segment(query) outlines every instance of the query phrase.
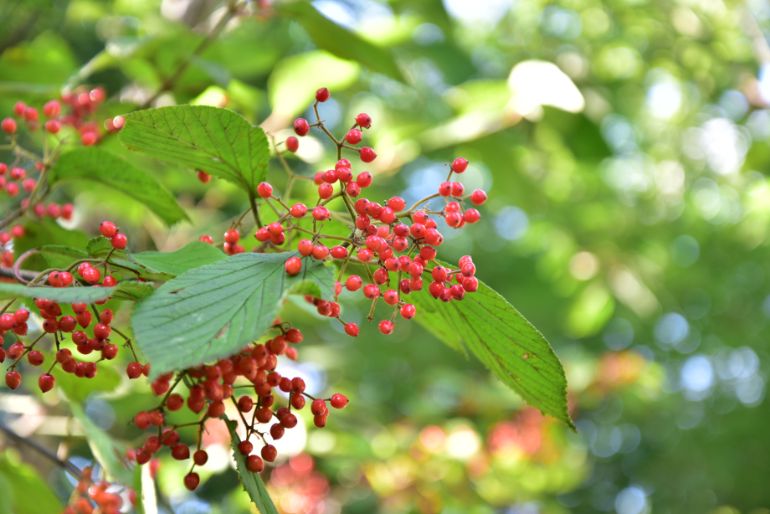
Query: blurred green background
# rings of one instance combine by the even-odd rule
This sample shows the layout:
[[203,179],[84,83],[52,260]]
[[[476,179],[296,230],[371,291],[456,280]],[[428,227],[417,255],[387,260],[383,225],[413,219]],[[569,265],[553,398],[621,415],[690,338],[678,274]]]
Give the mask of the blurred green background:
[[[353,401],[322,430],[302,430],[282,453],[298,455],[276,468],[268,479],[272,494],[283,513],[371,513],[522,514],[615,512],[619,514],[770,513],[770,407],[766,393],[770,356],[766,333],[770,323],[770,180],[770,46],[770,3],[765,1],[517,0],[320,0],[312,3],[248,2],[249,15],[238,17],[198,56],[156,104],[195,103],[228,106],[284,139],[293,118],[304,112],[316,87],[329,86],[333,99],[323,106],[324,119],[339,132],[362,110],[372,115],[381,199],[400,192],[410,201],[431,193],[455,155],[472,161],[465,187],[483,187],[491,193],[480,224],[449,235],[444,256],[474,255],[479,277],[500,291],[548,337],[566,367],[577,432],[528,408],[473,359],[466,359],[410,324],[402,323],[392,337],[380,338],[372,325],[355,341],[295,305],[287,308],[308,332],[297,367],[320,391],[345,391]],[[223,13],[223,2],[191,0],[5,0],[0,3],[0,111],[9,112],[16,99],[39,102],[56,95],[63,86],[105,85],[114,114],[142,104],[192,52]],[[200,185],[190,170],[169,169],[158,178],[176,192],[194,220],[168,230],[126,198],[105,205],[100,189],[58,190],[59,200],[74,198],[79,208],[75,226],[90,231],[106,214],[129,227],[133,248],[175,248],[205,232],[219,234],[245,204],[228,184]],[[80,463],[92,458],[84,439],[72,434],[69,404],[30,393],[3,392],[1,416],[21,422],[29,436],[70,451]],[[183,491],[178,463],[163,460],[158,475],[165,513],[248,512],[247,501],[232,470],[213,474],[196,496]],[[152,403],[149,396],[116,376],[81,395],[86,415],[119,440],[136,443],[140,433],[127,424],[131,413]],[[71,487],[59,470],[23,451],[32,468],[19,463],[16,451],[5,448],[0,461],[0,491],[22,491],[42,480],[62,499]],[[333,157],[318,140],[303,140],[293,166],[306,172],[322,169]],[[223,448],[219,469],[228,468]]]

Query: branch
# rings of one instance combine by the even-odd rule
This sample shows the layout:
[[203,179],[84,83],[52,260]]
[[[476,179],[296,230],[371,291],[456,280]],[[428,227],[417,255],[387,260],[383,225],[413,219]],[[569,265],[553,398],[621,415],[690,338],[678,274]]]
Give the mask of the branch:
[[19,444],[24,445],[34,450],[60,467],[71,474],[76,478],[80,479],[82,473],[80,469],[69,461],[60,459],[53,451],[43,446],[39,443],[31,439],[21,436],[5,424],[0,423],[0,431],[4,433],[10,439]]
[[237,2],[230,2],[226,12],[214,27],[186,58],[177,67],[163,82],[156,92],[147,100],[142,104],[141,109],[149,108],[164,92],[170,91],[174,84],[184,73],[191,64],[193,59],[203,53],[221,33],[232,18],[237,14],[238,10]]
[[[8,268],[0,266],[0,277],[4,278],[8,278],[17,279],[17,274],[15,273],[13,268]],[[27,270],[19,270],[18,276],[22,277],[26,282],[33,280],[38,274],[38,272]]]

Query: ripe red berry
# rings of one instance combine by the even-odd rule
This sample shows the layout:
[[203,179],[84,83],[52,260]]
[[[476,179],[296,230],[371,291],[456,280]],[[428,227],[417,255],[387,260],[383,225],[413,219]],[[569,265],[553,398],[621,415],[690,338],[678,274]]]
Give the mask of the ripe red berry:
[[364,113],[359,113],[355,118],[356,124],[363,128],[370,128],[372,122],[371,118],[368,114]]
[[351,292],[356,291],[361,288],[363,282],[360,276],[356,275],[352,275],[348,277],[345,283],[345,287]]
[[61,123],[57,120],[48,120],[45,124],[45,129],[48,133],[52,134],[56,134],[60,131],[61,127]]
[[178,444],[172,447],[171,453],[174,459],[179,460],[184,460],[188,459],[190,455],[189,448],[186,444]]
[[370,147],[364,147],[360,149],[359,154],[362,161],[368,163],[373,161],[376,159],[377,155],[374,150]]
[[309,132],[310,128],[309,124],[307,120],[303,118],[298,118],[294,120],[293,126],[295,133],[300,136],[304,136]]
[[378,327],[381,333],[385,335],[387,335],[392,334],[392,333],[394,329],[394,325],[392,321],[388,320],[383,320],[379,323]]
[[286,273],[292,276],[297,275],[301,271],[302,263],[301,259],[296,256],[292,256],[286,261],[284,266]]
[[238,446],[239,450],[240,453],[244,455],[249,455],[253,450],[253,445],[250,441],[246,440],[240,442]]
[[273,187],[267,182],[261,182],[257,187],[257,191],[258,195],[262,198],[271,198],[273,191]]
[[350,336],[354,337],[358,336],[359,332],[359,327],[356,323],[352,322],[348,322],[350,323],[345,323],[344,328],[345,332]]
[[476,205],[481,205],[486,202],[487,198],[487,193],[481,189],[476,189],[471,193],[470,198],[471,202]]
[[208,455],[206,451],[201,449],[194,452],[193,457],[193,461],[194,461],[196,465],[201,466],[205,465],[208,459]]
[[355,145],[361,142],[362,138],[362,134],[360,130],[353,128],[348,131],[344,139],[349,143]]
[[345,407],[349,402],[348,398],[344,395],[339,393],[336,393],[331,396],[330,401],[330,405],[336,409],[341,409]]
[[323,221],[328,219],[332,216],[330,212],[325,206],[316,206],[312,211],[312,217],[318,221]]
[[21,382],[21,376],[19,372],[15,370],[11,370],[6,373],[5,378],[5,382],[7,386],[11,389],[17,389]]
[[462,157],[458,157],[452,162],[451,166],[451,170],[456,173],[463,173],[467,169],[468,165],[468,161]]
[[286,139],[286,149],[293,153],[297,151],[299,146],[299,141],[296,137],[292,136],[291,136]]
[[307,212],[307,206],[302,203],[297,203],[290,207],[290,214],[296,218],[300,218],[304,216]]
[[33,366],[37,366],[41,365],[44,361],[44,356],[41,352],[36,350],[31,350],[27,355],[28,362]]
[[197,488],[200,482],[200,478],[198,474],[194,472],[191,472],[184,476],[184,485],[188,490],[193,491]]
[[255,455],[250,455],[246,460],[246,468],[250,471],[254,473],[260,473],[264,468],[264,461],[259,456]]
[[211,175],[201,170],[197,170],[196,174],[199,181],[204,184],[208,183],[211,179]]
[[14,134],[17,129],[17,125],[16,121],[12,118],[5,118],[0,124],[3,131],[8,134]]
[[416,313],[416,309],[414,305],[410,304],[405,304],[401,307],[400,311],[401,315],[404,319],[409,319],[413,318]]
[[263,446],[261,450],[261,455],[264,460],[269,462],[273,462],[277,456],[277,449],[272,445],[268,445]]
[[102,236],[109,238],[111,238],[117,234],[117,226],[113,222],[109,221],[102,221],[99,226],[99,230]]
[[139,362],[132,362],[127,365],[126,372],[129,379],[135,379],[141,376],[143,367]]
[[113,248],[121,250],[126,248],[127,244],[127,237],[124,233],[119,233],[111,238],[111,243]]
[[328,89],[324,87],[320,88],[316,91],[315,97],[318,102],[324,102],[328,100],[330,96],[330,93]]
[[43,110],[44,115],[48,118],[52,118],[56,117],[60,114],[61,110],[61,104],[56,100],[50,100],[44,105]]
[[226,231],[224,235],[224,239],[226,243],[233,245],[239,241],[240,237],[238,230],[231,228]]
[[480,218],[480,214],[478,210],[473,208],[471,208],[466,210],[463,214],[463,220],[467,223],[472,224],[478,222]]

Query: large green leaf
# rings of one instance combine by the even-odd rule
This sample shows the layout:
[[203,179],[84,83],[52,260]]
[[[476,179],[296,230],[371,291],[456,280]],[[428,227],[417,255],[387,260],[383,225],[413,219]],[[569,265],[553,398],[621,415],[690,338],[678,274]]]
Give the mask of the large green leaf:
[[265,485],[259,473],[253,473],[247,469],[244,455],[239,451],[238,446],[241,441],[235,430],[236,423],[231,421],[227,423],[231,437],[231,444],[239,475],[242,483],[250,498],[261,514],[279,514],[270,497]]
[[138,263],[152,271],[174,275],[178,275],[193,268],[219,261],[228,257],[220,250],[208,244],[197,241],[195,241],[173,252],[165,252],[149,251],[133,254],[132,258]]
[[404,81],[403,75],[390,51],[385,48],[375,45],[325,17],[308,2],[283,3],[279,8],[281,13],[298,22],[307,32],[317,46],[339,57],[355,61],[372,70],[379,72],[399,81]]
[[267,140],[263,129],[253,126],[241,116],[229,110],[205,106],[194,106],[186,105],[143,110],[126,115],[126,125],[120,134],[121,140],[129,149],[136,150],[157,158],[195,169],[199,169],[242,186],[251,194],[258,183],[265,178],[269,156]]
[[5,283],[0,282],[0,295],[8,297],[42,298],[58,302],[73,303],[83,302],[84,303],[90,303],[107,298],[112,294],[115,289],[114,287],[77,287],[59,288],[43,286],[39,287]]
[[184,211],[178,204],[174,196],[159,183],[154,177],[114,154],[99,148],[79,148],[61,156],[51,171],[51,181],[78,180],[87,180],[101,183],[118,191],[140,202],[168,224],[188,219]]
[[138,305],[132,318],[132,325],[137,345],[151,363],[154,375],[203,363],[233,354],[250,342],[262,336],[274,320],[284,295],[295,285],[310,281],[317,284],[323,297],[329,298],[333,294],[334,276],[331,268],[310,259],[303,260],[303,272],[292,278],[285,273],[284,264],[291,253],[268,254],[246,253],[189,270],[163,285],[152,295]]
[[531,405],[573,426],[567,410],[566,379],[560,362],[545,338],[529,321],[504,298],[484,283],[480,282],[478,291],[467,295],[462,301],[443,302],[433,298],[426,292],[409,295],[410,300],[418,307],[417,321],[440,339],[456,349],[467,348],[502,381],[516,392]]

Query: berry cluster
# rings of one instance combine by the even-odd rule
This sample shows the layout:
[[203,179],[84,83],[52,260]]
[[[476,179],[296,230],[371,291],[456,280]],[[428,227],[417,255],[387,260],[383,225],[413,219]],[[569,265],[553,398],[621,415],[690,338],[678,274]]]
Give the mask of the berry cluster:
[[[280,355],[296,360],[297,354],[296,345],[304,339],[299,329],[277,322],[273,327],[278,334],[263,343],[252,343],[240,352],[210,365],[202,365],[173,374],[164,374],[151,383],[153,393],[161,398],[159,405],[154,409],[137,413],[134,418],[135,425],[142,430],[152,428],[157,432],[145,440],[144,444],[130,455],[140,464],[146,463],[165,446],[173,458],[182,461],[192,460],[190,470],[184,479],[185,486],[192,491],[198,486],[200,480],[194,466],[202,466],[208,461],[208,454],[200,445],[203,426],[208,418],[221,418],[226,413],[226,402],[230,402],[246,428],[246,436],[237,448],[246,458],[246,467],[253,472],[262,472],[266,461],[273,462],[277,456],[276,447],[271,443],[282,438],[286,430],[296,427],[298,420],[294,412],[302,410],[309,403],[316,427],[325,427],[329,411],[327,403],[334,408],[343,408],[348,402],[346,397],[338,393],[327,399],[314,398],[305,391],[305,382],[299,377],[282,376],[276,369]],[[166,424],[166,414],[185,408],[195,414],[200,415],[198,421],[181,425]],[[179,428],[196,426],[198,445],[192,453],[188,445],[180,441]],[[138,368],[128,369],[130,378],[138,377]],[[286,396],[285,406],[281,398],[281,393]]]
[[[476,268],[470,256],[463,256],[453,269],[435,264],[438,249],[444,241],[439,225],[440,218],[448,227],[457,228],[480,221],[480,212],[475,208],[487,200],[487,193],[478,188],[467,196],[462,182],[452,180],[455,176],[465,174],[469,164],[465,158],[457,158],[451,163],[446,181],[439,184],[436,193],[418,201],[408,208],[403,197],[394,196],[381,203],[362,196],[363,192],[373,184],[373,176],[369,171],[354,172],[352,163],[341,155],[344,148],[357,152],[362,162],[369,163],[377,157],[375,151],[369,146],[357,147],[363,140],[363,130],[371,128],[372,120],[368,114],[360,112],[343,138],[337,140],[320,119],[318,106],[331,96],[325,87],[317,91],[313,109],[316,119],[312,124],[304,118],[297,118],[292,125],[297,136],[305,136],[316,127],[336,145],[338,159],[333,169],[317,172],[313,178],[318,198],[316,205],[311,208],[302,203],[288,204],[275,194],[273,185],[265,181],[257,186],[256,195],[269,204],[278,216],[277,220],[256,230],[255,239],[270,247],[282,247],[293,237],[299,239],[295,247],[299,255],[288,258],[285,264],[286,274],[297,275],[302,271],[303,259],[340,261],[340,274],[334,301],[308,297],[322,315],[340,319],[341,308],[336,301],[343,288],[351,292],[361,292],[371,303],[369,319],[373,319],[376,304],[380,299],[392,309],[389,318],[379,321],[379,330],[384,334],[392,334],[397,316],[409,320],[416,315],[416,307],[406,301],[408,294],[424,289],[424,277],[430,277],[429,294],[442,301],[462,300],[464,296],[477,290]],[[348,237],[324,235],[323,223],[332,220],[332,212],[327,206],[334,200],[341,200],[348,212],[350,233]],[[240,236],[237,230],[231,228],[225,235],[225,251],[236,253],[245,249],[237,243]],[[359,326],[352,322],[342,322],[346,333],[351,336],[359,335]],[[430,200],[444,198],[443,208],[431,210],[427,206]],[[309,214],[312,219],[312,230],[304,229],[299,222]],[[363,273],[344,276],[346,269],[356,266],[363,269]],[[286,140],[287,150],[297,146],[293,136]]]
[[[94,482],[92,478],[92,468],[86,467],[81,473],[74,492],[69,502],[68,506],[64,509],[63,514],[90,514],[94,513],[103,514],[118,514],[124,510],[122,508],[124,503],[121,495],[114,491],[115,486],[109,482],[103,481]],[[129,496],[135,500],[135,492],[129,489]]]
[[[63,127],[69,126],[76,130],[83,145],[91,146],[97,143],[102,137],[98,123],[92,120],[92,116],[107,97],[104,88],[95,88],[89,91],[82,90],[64,93],[60,100],[52,99],[45,103],[42,108],[43,115],[46,120],[42,125],[43,130],[50,134],[59,134]],[[5,117],[0,124],[0,128],[7,134],[15,136],[22,122],[29,132],[34,132],[42,128],[39,109],[19,101],[14,105],[14,117]],[[125,120],[121,115],[105,120],[104,129],[108,132],[116,132],[123,127]],[[63,113],[62,104],[69,109]]]

